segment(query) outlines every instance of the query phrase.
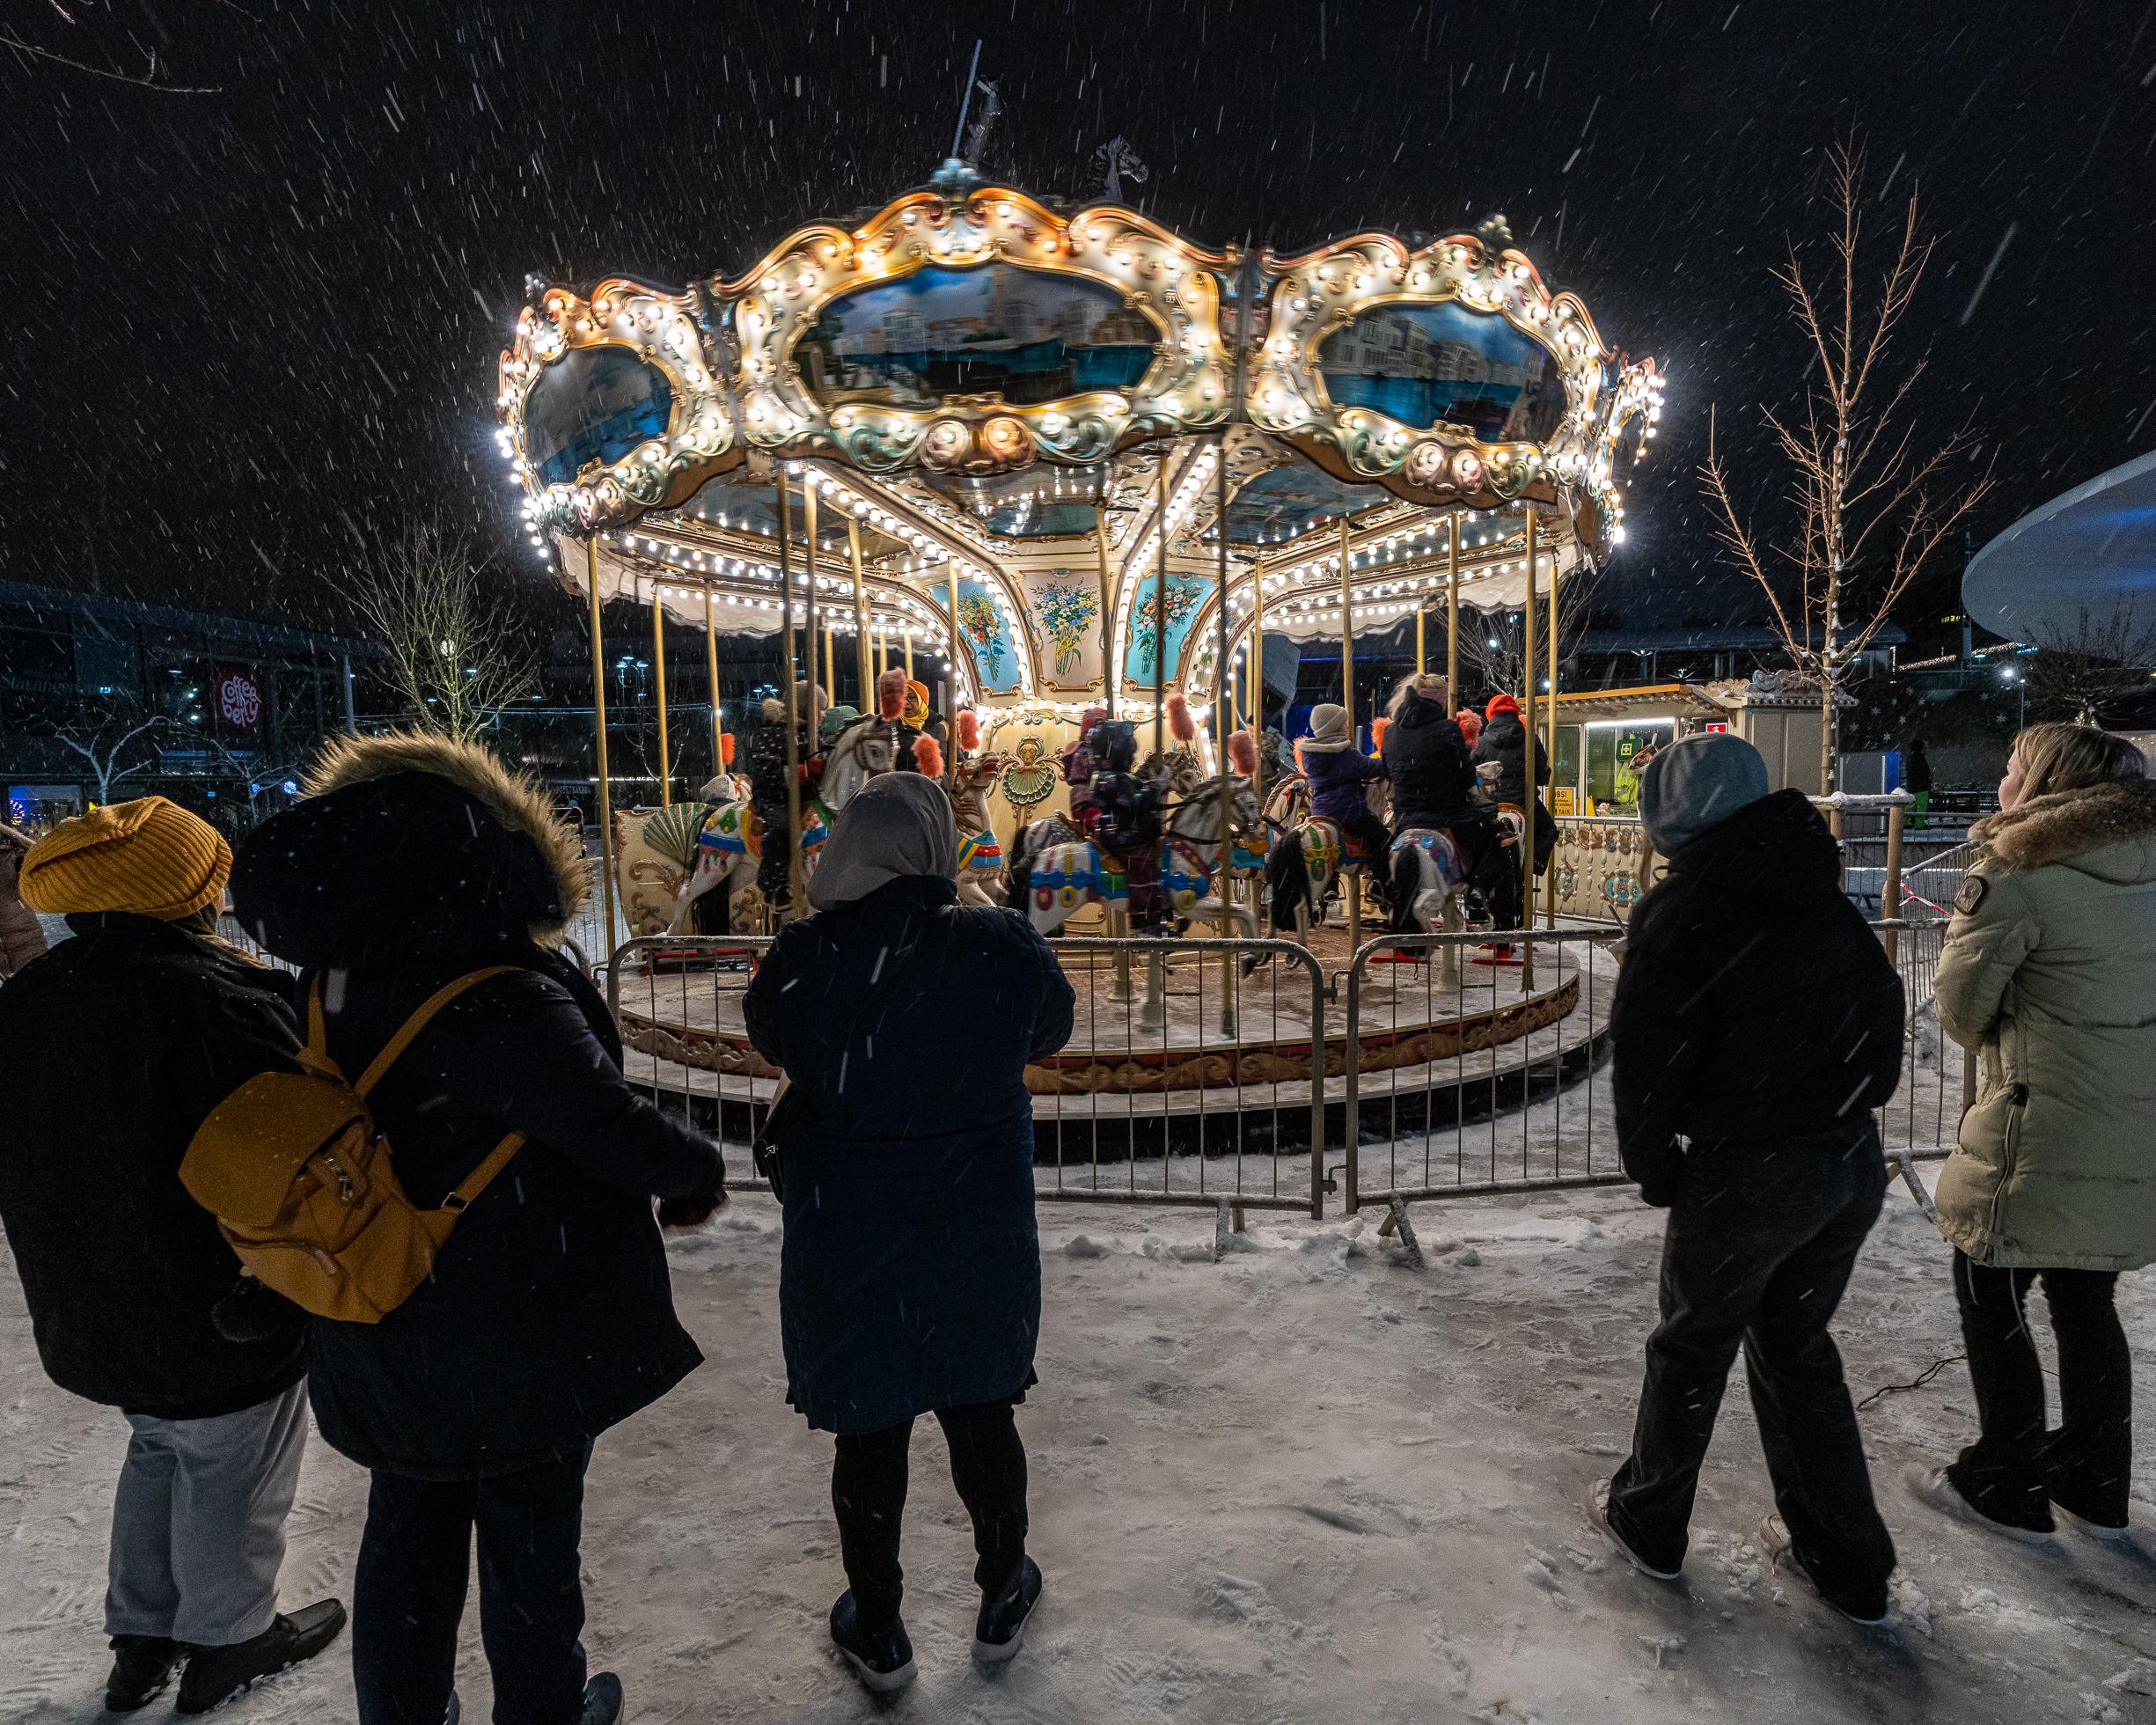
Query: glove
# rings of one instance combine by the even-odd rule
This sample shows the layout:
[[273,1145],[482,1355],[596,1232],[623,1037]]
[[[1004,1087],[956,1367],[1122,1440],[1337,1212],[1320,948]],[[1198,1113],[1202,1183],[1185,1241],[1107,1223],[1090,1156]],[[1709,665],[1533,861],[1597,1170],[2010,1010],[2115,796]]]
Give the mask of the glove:
[[661,1226],[683,1229],[700,1226],[727,1204],[729,1197],[722,1181],[708,1193],[687,1198],[661,1200],[656,1211]]

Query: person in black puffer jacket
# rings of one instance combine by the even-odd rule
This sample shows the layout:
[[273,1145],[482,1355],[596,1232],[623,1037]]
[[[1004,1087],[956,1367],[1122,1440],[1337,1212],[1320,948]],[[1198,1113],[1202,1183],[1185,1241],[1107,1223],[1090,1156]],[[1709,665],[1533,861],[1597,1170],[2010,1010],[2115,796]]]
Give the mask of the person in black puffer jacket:
[[[1443,678],[1419,673],[1401,679],[1387,706],[1390,722],[1379,752],[1390,782],[1395,835],[1418,829],[1450,832],[1469,866],[1471,879],[1480,889],[1505,855],[1490,810],[1475,796],[1476,775],[1466,742],[1449,711],[1448,694]],[[1412,932],[1413,892],[1404,877],[1391,892],[1391,927],[1395,933]]]
[[759,1053],[787,1072],[796,1116],[779,1134],[786,1220],[779,1300],[789,1401],[815,1428],[837,1433],[832,1487],[848,1586],[830,1615],[832,1640],[872,1688],[895,1689],[912,1677],[898,1557],[910,1433],[917,1415],[934,1413],[947,1436],[955,1482],[973,1523],[981,1598],[974,1652],[988,1662],[1010,1657],[1041,1588],[1040,1570],[1026,1554],[1025,1457],[1012,1412],[1032,1382],[1041,1286],[1033,1187],[1034,1117],[1023,1068],[1063,1045],[1072,1029],[1074,994],[1051,951],[1019,912],[956,905],[957,838],[950,801],[935,781],[901,772],[871,779],[841,812],[810,891],[817,914],[784,930],[766,955],[744,1001],[747,1031]]
[[1764,759],[1742,738],[1712,733],[1680,739],[1656,757],[1641,781],[1641,818],[1668,871],[1632,913],[1610,1018],[1615,1122],[1624,1166],[1649,1205],[1671,1208],[1661,1271],[1661,1322],[1646,1344],[1647,1364],[1631,1457],[1590,1508],[1634,1567],[1666,1577],[1681,1568],[1697,1483],[1730,1367],[1742,1347],[1778,1508],[1762,1538],[1846,1615],[1868,1623],[1884,1617],[1894,1547],[1874,1501],[1858,1427],[1829,1326],[1883,1196],[1888,1174],[1871,1112],[1889,1100],[1901,1074],[1903,987],[1875,936],[1840,890],[1837,847],[1824,823],[1799,791],[1770,792]]
[[[1487,789],[1494,803],[1525,810],[1529,802],[1525,766],[1527,738],[1519,704],[1513,696],[1501,693],[1491,698],[1472,756],[1476,764],[1496,763],[1501,771]],[[1541,735],[1536,740],[1534,820],[1535,874],[1544,873],[1556,847],[1555,826],[1541,793],[1552,776]],[[1500,928],[1525,927],[1528,920],[1527,882],[1517,866],[1507,869],[1492,891],[1493,910]]]
[[321,992],[330,1053],[348,1075],[360,1073],[416,1008],[444,984],[482,966],[509,965],[442,1009],[373,1090],[369,1102],[411,1201],[436,1208],[508,1132],[527,1141],[458,1222],[426,1284],[377,1325],[312,1320],[308,1347],[311,1398],[323,1437],[374,1476],[356,1580],[354,1663],[361,1725],[434,1725],[450,1705],[470,1544],[476,1527],[486,1643],[500,1718],[600,1723],[618,1715],[620,1685],[608,1673],[586,1679],[579,1558],[583,1478],[596,1436],[667,1393],[702,1357],[676,1318],[652,1198],[668,1222],[700,1222],[724,1199],[718,1150],[631,1090],[605,1001],[552,943],[590,892],[589,866],[539,791],[476,745],[407,733],[337,741],[310,777],[305,799],[259,827],[241,849],[232,878],[236,914],[265,948],[303,966],[302,990]]

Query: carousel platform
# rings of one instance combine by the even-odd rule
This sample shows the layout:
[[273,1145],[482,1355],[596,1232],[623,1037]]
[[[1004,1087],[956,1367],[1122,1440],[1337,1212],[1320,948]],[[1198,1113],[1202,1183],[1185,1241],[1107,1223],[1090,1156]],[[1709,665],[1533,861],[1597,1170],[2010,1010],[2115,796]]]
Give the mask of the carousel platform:
[[[1025,1068],[1044,1156],[1077,1147],[1105,1159],[1196,1150],[1309,1148],[1314,1083],[1327,1104],[1326,1141],[1342,1142],[1351,1049],[1346,942],[1338,931],[1318,930],[1312,940],[1319,987],[1308,963],[1282,952],[1249,969],[1234,954],[1164,948],[1160,1011],[1146,1011],[1146,962],[1140,957],[1125,983],[1110,951],[1087,947],[1060,953],[1078,997],[1072,1039],[1060,1052]],[[1533,971],[1474,947],[1463,953],[1459,987],[1446,989],[1434,962],[1367,964],[1354,1011],[1355,1082],[1362,1135],[1477,1117],[1567,1078],[1597,1057],[1616,965],[1591,947],[1541,951]],[[694,969],[624,973],[619,1017],[633,1082],[680,1099],[732,1138],[746,1136],[752,1107],[768,1101],[780,1075],[749,1046],[739,1005],[749,973],[745,957]]]

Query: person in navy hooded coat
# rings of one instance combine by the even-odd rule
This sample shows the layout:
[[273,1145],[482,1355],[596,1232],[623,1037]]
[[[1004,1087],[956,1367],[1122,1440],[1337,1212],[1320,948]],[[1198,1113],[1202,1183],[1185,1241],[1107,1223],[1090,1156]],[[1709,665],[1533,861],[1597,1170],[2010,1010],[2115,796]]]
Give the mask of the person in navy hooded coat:
[[1042,1584],[1026,1549],[1025,1458],[1012,1411],[1031,1384],[1041,1304],[1033,1181],[1034,1125],[1023,1067],[1061,1046],[1072,1031],[1074,994],[1048,946],[1017,911],[957,905],[957,833],[949,797],[935,780],[898,772],[869,781],[840,815],[809,892],[816,914],[783,930],[744,996],[745,1027],[759,1053],[788,1075],[791,1098],[778,1141],[785,1217],[780,1307],[789,1403],[816,1428],[837,1435],[832,1489],[849,1588],[831,1613],[833,1641],[872,1688],[897,1688],[913,1675],[912,1650],[900,1619],[899,1530],[914,1418],[933,1412],[949,1442],[954,1481],[973,1522],[981,1597],[974,1653],[990,1662],[1011,1655]]

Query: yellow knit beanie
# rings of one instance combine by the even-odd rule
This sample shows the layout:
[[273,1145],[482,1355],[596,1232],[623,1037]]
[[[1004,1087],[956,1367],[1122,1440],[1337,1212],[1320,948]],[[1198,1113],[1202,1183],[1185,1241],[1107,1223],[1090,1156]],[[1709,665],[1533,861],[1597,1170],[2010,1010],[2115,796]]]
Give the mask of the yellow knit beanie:
[[232,856],[225,840],[209,824],[160,796],[94,809],[89,815],[65,820],[31,848],[19,866],[17,888],[21,899],[33,909],[51,914],[126,913],[169,921],[187,917],[218,901],[231,869]]

